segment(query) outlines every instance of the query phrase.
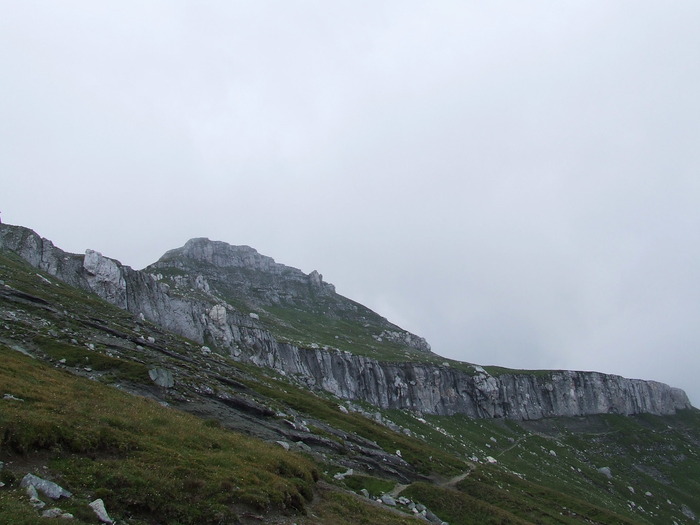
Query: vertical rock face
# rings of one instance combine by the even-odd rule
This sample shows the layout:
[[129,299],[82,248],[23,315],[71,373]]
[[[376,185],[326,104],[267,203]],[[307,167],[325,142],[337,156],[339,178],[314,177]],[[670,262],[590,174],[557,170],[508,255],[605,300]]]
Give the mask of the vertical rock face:
[[493,376],[475,366],[472,373],[451,367],[417,363],[382,363],[369,358],[338,351],[300,349],[292,346],[269,343],[248,358],[259,366],[268,366],[299,377],[309,386],[323,389],[345,399],[359,399],[383,408],[416,410],[428,414],[448,415],[463,414],[477,418],[505,418],[526,420],[557,416],[579,416],[606,413],[629,415],[642,413],[671,414],[691,406],[684,391],[657,382],[631,379],[593,372],[557,371],[537,375],[516,373]]
[[124,309],[127,309],[126,292],[126,283],[119,265],[114,261],[103,256],[98,252],[91,250],[87,250],[83,260],[83,269],[85,270],[86,278],[89,289],[109,302]]
[[[466,365],[458,367],[412,362],[384,362],[332,348],[302,348],[297,345],[280,342],[260,324],[257,317],[237,310],[211,291],[209,279],[222,279],[222,273],[179,275],[179,282],[194,292],[189,295],[176,294],[151,273],[135,271],[88,249],[84,257],[65,253],[26,228],[0,224],[0,249],[13,251],[30,263],[70,284],[93,292],[110,302],[145,318],[169,330],[201,343],[213,344],[229,352],[232,357],[281,371],[303,382],[309,387],[323,389],[345,399],[365,401],[382,408],[405,409],[440,415],[462,414],[478,418],[508,418],[525,420],[556,416],[577,416],[606,413],[630,415],[639,413],[668,414],[691,406],[684,392],[664,384],[592,372],[556,371],[535,374],[519,373],[489,374],[480,367]],[[183,271],[200,270],[202,262],[217,268],[255,269],[312,288],[335,294],[334,289],[316,271],[309,274],[279,264],[248,247],[236,247],[195,238],[182,248],[169,252],[149,270],[177,268]],[[380,337],[421,345],[422,339],[403,331],[386,330]],[[291,300],[310,301],[305,288],[299,288]],[[264,281],[268,293],[275,288]],[[243,279],[244,273],[235,273],[235,279]]]

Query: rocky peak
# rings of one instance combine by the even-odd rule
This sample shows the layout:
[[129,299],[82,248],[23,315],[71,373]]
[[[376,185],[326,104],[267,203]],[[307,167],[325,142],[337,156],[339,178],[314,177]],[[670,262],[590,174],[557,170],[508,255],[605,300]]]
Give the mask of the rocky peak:
[[[217,276],[219,281],[225,281],[240,288],[267,290],[266,295],[273,297],[297,289],[291,293],[296,297],[303,295],[304,289],[310,289],[314,294],[329,296],[335,294],[335,287],[331,284],[324,282],[320,273],[314,270],[308,275],[298,269],[278,263],[271,257],[260,254],[257,250],[245,245],[232,245],[219,241],[212,241],[207,238],[192,238],[182,247],[168,251],[155,263],[149,267],[148,271],[155,272],[168,268],[177,268],[182,270],[202,272]],[[277,299],[271,302],[278,303]]]
[[279,273],[288,267],[275,262],[273,258],[260,254],[257,250],[245,245],[237,246],[219,241],[212,241],[207,238],[193,238],[186,242],[184,246],[166,252],[157,263],[178,261],[183,262],[188,260],[212,265],[221,268],[244,268],[274,273]]

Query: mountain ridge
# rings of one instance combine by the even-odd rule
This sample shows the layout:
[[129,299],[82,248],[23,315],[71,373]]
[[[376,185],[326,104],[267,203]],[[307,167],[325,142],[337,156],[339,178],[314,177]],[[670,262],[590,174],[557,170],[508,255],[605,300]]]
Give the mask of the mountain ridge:
[[[625,416],[624,403],[613,412],[562,418],[571,392],[634,399],[663,400],[659,391],[633,394],[635,388],[653,388],[659,384],[601,374],[564,371],[514,371],[461,363],[373,339],[377,325],[368,326],[373,348],[363,346],[349,319],[330,319],[339,337],[334,346],[283,341],[267,328],[285,312],[302,316],[304,300],[295,295],[293,306],[263,304],[254,296],[256,309],[225,303],[214,274],[190,273],[177,268],[161,268],[163,275],[138,272],[89,249],[84,255],[66,254],[27,228],[0,226],[0,379],[0,482],[0,523],[43,524],[42,511],[32,507],[20,482],[28,473],[53,481],[74,494],[72,499],[51,503],[51,512],[74,513],[76,525],[99,523],[88,503],[101,497],[113,519],[134,525],[219,523],[297,525],[408,525],[417,521],[457,525],[519,523],[649,525],[697,523],[700,474],[700,411],[690,408],[667,415],[651,415],[654,409]],[[508,390],[529,384],[538,398],[508,403]],[[311,342],[324,332],[305,323],[324,323],[324,315],[303,318]],[[216,328],[233,339],[202,343],[197,336],[214,337]],[[184,337],[163,326],[166,320],[196,337]],[[455,403],[469,402],[478,413],[455,410]],[[457,378],[462,382],[452,393],[445,381]],[[599,390],[605,382],[626,392]],[[39,266],[33,266],[10,247],[24,253]],[[231,448],[231,438],[245,444]],[[516,407],[528,412],[508,415]]]
[[[597,372],[543,371],[532,373],[506,370],[493,375],[483,367],[444,359],[432,353],[426,341],[395,326],[374,312],[341,296],[315,271],[308,274],[281,264],[249,247],[237,247],[203,238],[192,239],[181,248],[170,250],[154,264],[139,272],[89,249],[84,256],[67,254],[29,229],[2,224],[0,228],[0,247],[12,250],[32,264],[73,285],[92,291],[107,301],[195,341],[220,349],[235,359],[273,368],[312,388],[320,388],[343,399],[363,401],[385,409],[406,409],[428,414],[463,414],[473,417],[529,420],[557,416],[578,416],[609,413],[625,414],[670,414],[692,406],[683,391],[658,382],[632,379]],[[297,337],[314,325],[322,327],[302,341]]]

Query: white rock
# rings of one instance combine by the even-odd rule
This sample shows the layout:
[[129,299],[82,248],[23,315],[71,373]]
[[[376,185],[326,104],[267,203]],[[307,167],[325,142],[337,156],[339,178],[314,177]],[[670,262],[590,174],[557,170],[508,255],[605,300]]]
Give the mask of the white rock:
[[607,477],[607,478],[612,479],[613,476],[610,468],[608,467],[602,467],[597,469],[598,471],[599,472]]
[[350,468],[344,473],[337,473],[332,477],[337,480],[342,480],[346,477],[354,474],[354,469]]
[[62,516],[63,512],[60,508],[51,508],[43,511],[41,515],[42,518],[57,518]]
[[92,502],[89,505],[93,510],[100,521],[104,523],[113,524],[113,520],[109,516],[105,508],[104,503],[102,499],[97,499]]
[[38,494],[36,488],[32,485],[28,485],[26,488],[26,493],[30,500],[30,504],[35,508],[40,509],[44,507],[45,503],[39,499]]
[[71,497],[72,493],[66,490],[57,484],[53,482],[45,480],[37,476],[30,474],[25,475],[20,484],[21,487],[26,487],[33,486],[36,490],[40,491],[52,499],[58,499],[61,497]]
[[497,463],[497,460],[491,456],[488,456],[485,458],[488,463],[493,464]]
[[126,297],[126,282],[119,267],[116,262],[103,256],[98,252],[91,250],[86,250],[83,262],[83,267],[87,273],[86,279],[91,290],[108,301],[122,308],[126,308],[127,304]]
[[15,396],[11,394],[4,394],[3,399],[6,400],[15,401],[24,402],[24,400]]
[[250,314],[249,312],[249,317],[256,320],[259,320],[259,315],[257,313],[251,312]]
[[227,322],[227,314],[225,306],[221,304],[217,304],[210,309],[209,314],[210,319],[214,322],[214,324],[220,327],[224,327]]

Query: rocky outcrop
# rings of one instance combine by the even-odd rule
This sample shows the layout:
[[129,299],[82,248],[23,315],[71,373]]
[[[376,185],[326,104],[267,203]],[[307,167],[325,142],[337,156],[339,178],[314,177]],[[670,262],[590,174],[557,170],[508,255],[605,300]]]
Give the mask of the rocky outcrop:
[[122,274],[119,264],[111,259],[104,257],[98,252],[91,250],[87,250],[83,260],[83,267],[89,289],[109,302],[121,308],[127,308],[126,291],[126,282]]
[[490,375],[482,367],[459,369],[451,366],[417,363],[383,363],[369,358],[331,349],[303,349],[266,340],[258,334],[244,334],[257,342],[256,352],[246,357],[259,366],[268,366],[295,376],[312,388],[320,388],[345,399],[365,401],[382,408],[411,410],[429,414],[448,415],[463,414],[476,418],[504,418],[527,420],[558,416],[580,416],[607,413],[629,415],[642,413],[671,414],[691,406],[684,391],[657,382],[633,379],[593,372],[555,371],[536,374],[518,373]]
[[[416,362],[385,362],[333,348],[304,348],[276,340],[256,317],[239,311],[211,291],[208,279],[222,279],[222,273],[180,275],[175,281],[193,293],[183,294],[160,281],[153,271],[177,268],[184,272],[202,268],[202,261],[217,268],[256,268],[255,279],[263,279],[268,270],[273,277],[336,294],[317,272],[307,275],[298,270],[281,265],[247,247],[235,247],[202,239],[191,240],[182,248],[168,252],[149,272],[137,271],[92,251],[83,256],[66,254],[27,228],[0,225],[0,248],[16,252],[31,264],[71,284],[93,292],[101,297],[173,332],[228,353],[236,359],[275,369],[313,388],[322,389],[344,399],[365,401],[382,408],[407,409],[429,414],[463,414],[478,418],[508,418],[526,420],[557,416],[579,416],[606,413],[630,415],[639,413],[670,414],[691,406],[684,392],[660,383],[592,372],[556,371],[534,374],[516,372],[491,375],[482,368],[463,364],[453,366]],[[419,345],[422,339],[407,332],[389,329],[377,337]],[[310,301],[306,291],[296,291],[299,300]]]
[[[300,270],[279,263],[247,246],[235,246],[203,238],[189,240],[183,247],[168,252],[145,270],[165,282],[169,282],[182,289],[195,288],[247,306],[253,310],[272,307],[286,311],[288,316],[281,315],[277,326],[293,325],[299,311],[309,316],[349,323],[358,329],[372,334],[376,340],[389,342],[412,351],[430,353],[430,345],[422,338],[399,328],[369,309],[336,293],[333,285],[325,282],[322,275],[316,269],[307,275]],[[290,326],[293,332],[304,330],[303,326]],[[192,276],[197,276],[193,283]]]
[[[176,267],[186,270],[192,269],[194,263],[199,268],[201,262],[220,269],[232,269],[253,271],[260,275],[264,275],[267,282],[277,283],[282,277],[285,282],[285,288],[289,288],[292,282],[299,283],[310,287],[317,293],[323,295],[330,295],[335,293],[335,287],[331,284],[324,282],[321,274],[314,270],[309,274],[304,274],[301,270],[278,263],[272,258],[261,254],[249,246],[235,246],[219,241],[212,241],[206,238],[197,238],[189,240],[182,248],[170,250],[163,255],[159,260],[148,269],[156,272],[159,268],[167,268]],[[256,275],[245,273],[245,280],[255,279]],[[227,277],[234,277],[230,273]]]

